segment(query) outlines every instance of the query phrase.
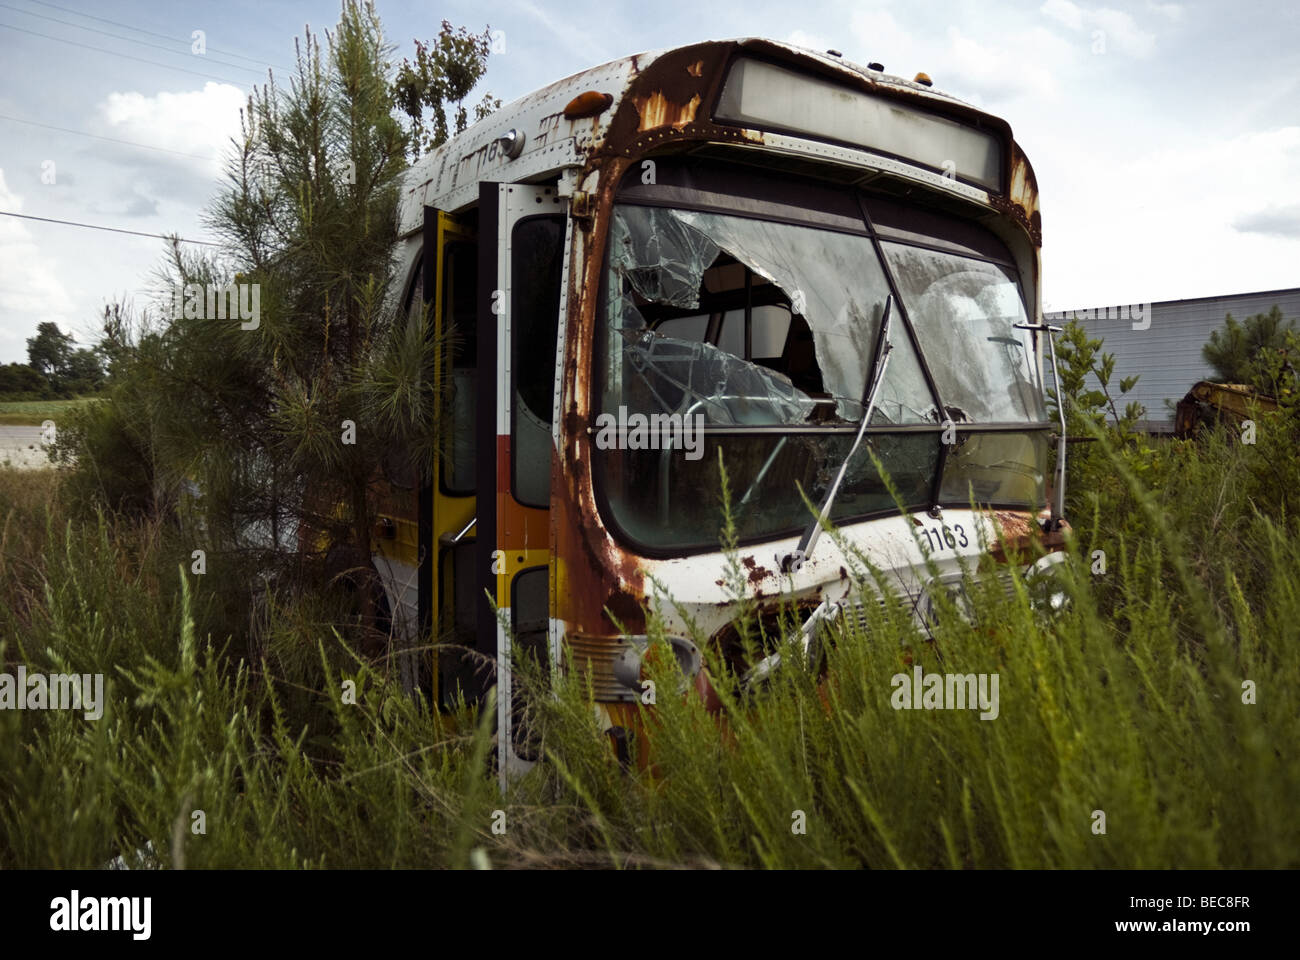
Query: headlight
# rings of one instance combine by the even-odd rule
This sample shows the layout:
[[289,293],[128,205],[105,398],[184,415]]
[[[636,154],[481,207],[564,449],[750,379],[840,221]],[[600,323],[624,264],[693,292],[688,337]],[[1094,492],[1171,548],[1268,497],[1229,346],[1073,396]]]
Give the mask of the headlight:
[[954,605],[959,616],[967,623],[975,623],[971,601],[965,589],[964,576],[960,571],[931,579],[923,588],[921,602],[921,613],[926,626],[933,627],[937,624],[939,605],[936,598],[940,595],[946,595],[948,601]]
[[[642,689],[642,672],[644,657],[649,649],[650,639],[647,635],[631,635],[620,638],[625,642],[625,646],[613,663],[612,670],[614,677],[629,690],[639,693]],[[683,675],[683,691],[688,687],[690,682],[701,669],[702,657],[700,650],[690,639],[666,634],[665,639]]]
[[1031,605],[1035,609],[1050,614],[1055,614],[1064,610],[1069,604],[1069,597],[1061,577],[1062,566],[1066,561],[1066,555],[1062,552],[1055,552],[1041,558],[1025,570],[1024,579],[1029,592]]

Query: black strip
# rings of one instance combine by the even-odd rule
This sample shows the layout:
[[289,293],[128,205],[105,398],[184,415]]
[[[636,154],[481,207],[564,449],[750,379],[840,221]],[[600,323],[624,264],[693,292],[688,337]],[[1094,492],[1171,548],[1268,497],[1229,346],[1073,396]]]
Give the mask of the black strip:
[[[498,318],[492,311],[497,280],[499,197],[497,183],[479,182],[478,276],[477,321],[478,325],[477,352],[478,371],[476,425],[476,538],[475,557],[476,648],[481,655],[495,659],[497,640],[497,621],[488,597],[497,602],[493,557],[497,542],[496,492],[497,478],[496,400],[497,396]],[[496,678],[482,676],[479,694],[483,694]]]
[[[437,576],[437,565],[434,561],[435,553],[433,522],[433,479],[431,466],[423,463],[420,467],[417,500],[418,561],[417,588],[417,613],[421,642],[436,642],[433,606],[433,577]],[[425,206],[423,232],[423,301],[427,308],[436,296],[436,271],[438,259],[437,229],[438,213],[435,207]],[[427,378],[432,378],[434,371],[425,371],[422,375]]]
[[657,162],[655,183],[642,183],[639,169],[634,165],[623,178],[617,191],[620,202],[646,202],[675,207],[679,204],[713,206],[732,214],[757,216],[764,218],[786,216],[802,222],[812,222],[860,233],[864,229],[853,197],[845,184],[831,184],[805,176],[782,176],[761,168],[737,168],[735,164],[698,158],[684,159],[661,158]]
[[680,188],[667,187],[652,198],[620,195],[616,202],[620,205],[653,207],[709,213],[815,229],[854,236],[866,236],[866,231],[845,221],[822,216],[819,211],[803,209],[798,215],[781,213],[762,206],[762,201],[756,201],[743,206],[733,201],[732,197],[712,200],[706,195]]
[[[999,259],[967,251],[941,246],[934,242],[927,242],[929,238],[913,239],[901,239],[882,234],[883,241],[899,246],[912,247],[953,257],[996,265],[1019,273],[1019,268],[1013,260]],[[1022,303],[1023,301],[1023,286],[1022,288]]]

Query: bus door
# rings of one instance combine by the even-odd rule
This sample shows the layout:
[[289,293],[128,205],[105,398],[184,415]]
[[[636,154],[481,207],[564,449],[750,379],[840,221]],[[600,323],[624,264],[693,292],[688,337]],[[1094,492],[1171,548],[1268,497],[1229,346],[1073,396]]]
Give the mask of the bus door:
[[475,410],[478,375],[477,332],[478,243],[473,225],[429,206],[425,208],[424,230],[423,295],[434,319],[434,334],[446,344],[433,373],[436,421],[442,425],[439,453],[433,470],[423,472],[419,494],[418,531],[421,572],[418,583],[418,612],[421,636],[432,640],[432,694],[437,705],[453,707],[459,693],[474,697],[473,666],[463,651],[475,648],[475,525],[477,482],[475,456],[476,442]]
[[[520,707],[523,676],[515,677],[511,657],[529,658],[541,673],[552,669],[556,653],[550,639],[551,598],[550,487],[555,445],[556,378],[568,233],[566,205],[553,186],[480,183],[479,224],[478,489],[495,493],[491,510],[480,496],[476,531],[478,575],[483,578],[477,620],[478,653],[496,664],[498,768],[503,789],[508,775],[528,769],[536,759],[535,743]],[[498,609],[494,617],[488,598]]]

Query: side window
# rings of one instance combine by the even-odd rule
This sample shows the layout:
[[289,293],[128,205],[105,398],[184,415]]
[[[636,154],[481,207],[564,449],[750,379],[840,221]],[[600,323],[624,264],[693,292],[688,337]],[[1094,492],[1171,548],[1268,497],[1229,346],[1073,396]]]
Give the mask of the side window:
[[450,387],[451,447],[445,454],[441,485],[446,494],[467,495],[475,492],[477,348],[476,286],[477,282],[477,250],[474,244],[462,240],[446,244],[443,254],[443,296],[442,311],[444,330],[450,340],[448,347]]
[[747,344],[745,310],[729,310],[725,316],[717,346],[733,355],[769,366],[778,366],[785,353],[785,347],[791,324],[792,315],[788,306],[775,304],[752,307]]
[[516,501],[528,506],[548,508],[552,445],[551,430],[565,226],[564,217],[546,216],[526,218],[515,225],[511,239],[511,365],[514,382],[514,398],[512,406],[512,490]]
[[811,395],[825,396],[819,371],[813,358],[811,335],[804,319],[794,314],[788,299],[780,288],[724,253],[703,274],[699,297],[699,312],[665,305],[645,304],[639,308],[658,336],[709,343],[735,357],[775,371]]

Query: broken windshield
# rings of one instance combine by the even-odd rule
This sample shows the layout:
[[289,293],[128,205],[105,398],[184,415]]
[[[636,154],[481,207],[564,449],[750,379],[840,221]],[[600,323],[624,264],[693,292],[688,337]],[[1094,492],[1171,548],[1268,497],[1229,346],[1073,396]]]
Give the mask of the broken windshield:
[[1009,270],[997,264],[888,241],[882,245],[922,347],[926,353],[949,418],[954,422],[1044,421],[1046,415],[1036,374],[1037,366],[1029,333],[1014,326],[1027,322],[1019,286]]
[[[606,361],[605,408],[668,414],[704,413],[707,422],[721,424],[800,424],[812,418],[856,422],[861,416],[865,379],[889,288],[869,237],[710,213],[639,206],[616,206],[611,230],[609,319],[612,332]],[[938,422],[933,401],[910,342],[899,343],[882,387],[876,423]]]
[[[617,527],[642,546],[667,552],[713,546],[720,526],[718,452],[722,452],[733,493],[733,518],[742,541],[795,532],[810,519],[804,496],[820,504],[852,446],[890,285],[865,225],[861,234],[710,212],[622,203],[612,209],[600,354],[601,397],[596,437],[603,494]],[[933,371],[947,410],[940,415],[907,325],[896,314],[890,359],[870,421],[872,428],[933,426],[934,431],[869,435],[847,464],[831,519],[838,522],[895,509],[893,496],[870,460],[874,453],[908,507],[928,506],[938,484],[942,422],[1036,420],[1042,407],[1027,341],[1011,324],[1023,318],[1018,285],[999,266],[955,256],[932,262],[899,246],[899,267],[909,279],[898,288],[925,351],[941,358],[945,370]],[[944,493],[967,504],[970,493],[992,492],[1000,505],[1036,506],[1043,488],[1037,446],[1024,447],[1023,470],[1009,462],[1023,452],[1010,441],[997,448],[966,444]],[[656,431],[684,430],[660,440]],[[691,431],[686,421],[715,428]]]

